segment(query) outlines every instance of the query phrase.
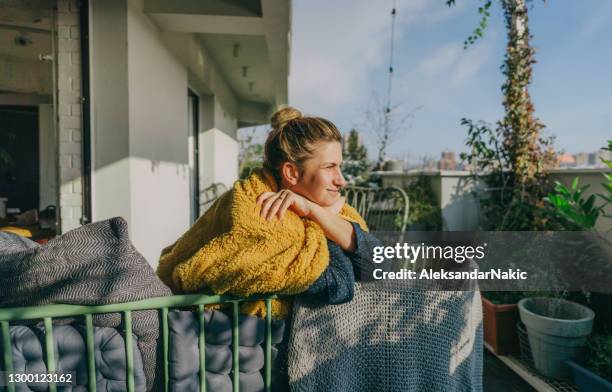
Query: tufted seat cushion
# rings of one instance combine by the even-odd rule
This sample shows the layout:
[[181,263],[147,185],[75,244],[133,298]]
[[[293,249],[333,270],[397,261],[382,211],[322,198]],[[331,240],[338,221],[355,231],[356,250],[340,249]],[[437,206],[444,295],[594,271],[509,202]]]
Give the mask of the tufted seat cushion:
[[[96,367],[96,382],[98,391],[119,391],[126,390],[126,371],[125,346],[123,336],[113,328],[99,327],[94,327],[94,344]],[[53,327],[54,347],[57,373],[75,372],[74,391],[86,390],[87,382],[87,367],[85,337],[85,331],[82,326],[68,325],[58,325]],[[44,350],[44,329],[37,326],[16,325],[10,327],[10,335],[13,347],[13,367],[15,373],[47,373]],[[146,387],[142,358],[136,344],[137,338],[133,334],[134,344],[133,358],[135,387],[137,391],[144,391]],[[37,383],[19,384],[18,390],[29,391],[47,391],[46,384]],[[4,362],[0,365],[4,370]]]
[[[196,314],[190,311],[169,311],[170,350],[169,354],[170,390],[183,391],[199,391],[199,349],[198,342],[199,326]],[[232,391],[232,318],[223,311],[205,311],[205,337],[206,341],[205,360],[207,390],[213,392]],[[126,391],[126,373],[125,344],[123,335],[114,328],[94,327],[94,342],[96,369],[96,383],[98,391]],[[247,392],[264,391],[263,371],[265,362],[264,346],[265,320],[252,316],[239,316],[239,346],[240,390]],[[58,372],[76,372],[74,391],[87,390],[87,359],[85,341],[85,328],[80,324],[67,325],[54,325],[53,330],[55,348],[56,368]],[[14,373],[46,373],[44,349],[44,328],[32,325],[14,325],[9,328],[12,344]],[[278,355],[285,333],[285,321],[275,319],[272,326],[272,348],[273,379],[275,383],[282,379],[281,375],[285,370]],[[134,375],[136,391],[146,391],[146,382],[141,355],[137,348],[137,337],[133,334],[134,350]],[[18,390],[29,391],[46,391],[46,384],[22,384]],[[4,364],[0,355],[0,368],[5,369]]]
[[[199,391],[199,350],[198,341],[199,327],[196,314],[189,311],[175,311],[169,312],[170,340],[170,386],[172,390],[189,391]],[[230,316],[222,311],[205,311],[205,337],[206,343],[205,360],[207,391],[232,391],[232,321]],[[239,370],[240,390],[246,392],[264,391],[263,371],[265,362],[264,346],[265,326],[264,320],[254,316],[239,316]],[[273,378],[274,382],[282,381],[285,370],[281,358],[277,356],[285,334],[285,321],[275,319],[272,324],[272,350]]]

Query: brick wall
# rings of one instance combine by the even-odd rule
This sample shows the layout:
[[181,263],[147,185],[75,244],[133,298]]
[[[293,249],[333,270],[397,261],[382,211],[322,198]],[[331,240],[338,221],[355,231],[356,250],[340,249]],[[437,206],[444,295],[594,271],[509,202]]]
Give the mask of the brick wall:
[[81,60],[79,20],[79,12],[76,0],[57,0],[57,31],[58,43],[57,47],[58,105],[60,196],[61,232],[65,232],[79,226],[82,215],[83,202],[82,187],[82,134],[81,79]]

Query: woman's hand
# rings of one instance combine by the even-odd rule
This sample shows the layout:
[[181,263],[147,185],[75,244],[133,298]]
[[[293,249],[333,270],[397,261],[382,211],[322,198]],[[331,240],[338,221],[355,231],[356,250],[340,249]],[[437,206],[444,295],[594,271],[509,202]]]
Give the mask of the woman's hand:
[[266,192],[260,195],[257,199],[257,204],[261,205],[260,216],[269,221],[274,219],[275,215],[279,220],[282,219],[286,212],[289,208],[299,216],[302,217],[308,216],[311,212],[312,202],[302,196],[287,189],[284,189],[278,192]]

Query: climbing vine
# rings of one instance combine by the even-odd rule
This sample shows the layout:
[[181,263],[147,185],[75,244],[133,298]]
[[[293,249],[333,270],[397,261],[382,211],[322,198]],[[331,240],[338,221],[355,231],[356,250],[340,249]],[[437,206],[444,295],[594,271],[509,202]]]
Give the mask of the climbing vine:
[[[543,212],[544,198],[551,189],[547,171],[554,163],[556,158],[552,145],[553,139],[542,136],[541,132],[544,126],[534,113],[535,111],[528,88],[531,82],[535,51],[530,44],[531,37],[528,26],[528,11],[526,0],[499,0],[503,10],[507,37],[507,44],[504,62],[501,68],[505,78],[502,88],[505,113],[504,118],[496,124],[495,130],[490,125],[462,118],[462,124],[468,126],[468,138],[466,143],[470,150],[467,154],[461,154],[462,159],[477,169],[486,186],[486,192],[479,196],[484,217],[484,228],[492,230],[540,230],[550,227],[547,215]],[[463,44],[467,47],[483,36],[490,14],[491,0],[486,0],[479,10],[482,17],[479,25]],[[453,5],[455,0],[446,0],[447,5]]]

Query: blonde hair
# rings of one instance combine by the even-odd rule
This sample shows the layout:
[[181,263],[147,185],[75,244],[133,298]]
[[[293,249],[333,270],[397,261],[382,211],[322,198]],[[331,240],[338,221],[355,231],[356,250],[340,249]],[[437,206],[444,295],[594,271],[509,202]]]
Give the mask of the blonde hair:
[[283,163],[290,162],[300,167],[304,161],[312,156],[316,143],[324,141],[332,141],[341,142],[341,136],[336,126],[330,121],[325,118],[304,116],[299,110],[286,105],[273,114],[270,121],[272,128],[264,145],[264,167],[272,172],[278,181],[280,181],[280,169]]

